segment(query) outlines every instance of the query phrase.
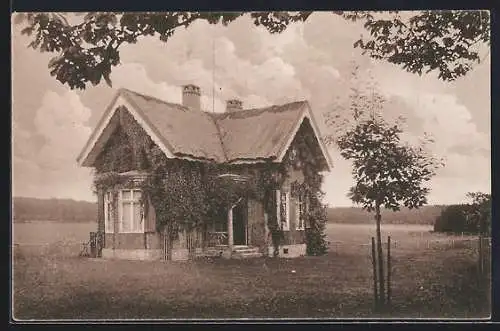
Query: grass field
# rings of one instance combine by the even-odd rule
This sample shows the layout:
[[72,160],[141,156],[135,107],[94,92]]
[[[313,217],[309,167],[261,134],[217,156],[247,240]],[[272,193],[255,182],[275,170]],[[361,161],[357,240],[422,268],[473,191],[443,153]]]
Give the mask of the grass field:
[[[43,228],[37,228],[37,232],[59,233],[44,250],[24,249],[37,241],[51,242],[48,237],[38,241],[30,228],[16,227],[14,231],[14,243],[22,243],[19,256],[14,259],[14,316],[19,319],[131,319],[144,318],[153,319],[176,318],[345,318],[376,317],[373,312],[372,274],[369,243],[374,227],[366,225],[329,224],[327,230],[330,246],[329,254],[319,257],[306,257],[288,260],[264,258],[245,260],[223,260],[184,262],[113,261],[79,258],[73,249],[58,250],[58,246],[79,248],[78,244],[88,238],[88,232],[95,228],[60,228],[59,222],[57,232],[48,225]],[[389,233],[392,239],[393,307],[384,317],[405,318],[487,318],[490,310],[490,283],[488,278],[478,277],[476,267],[477,252],[475,241],[431,233],[428,226],[385,225],[382,230],[386,237]]]

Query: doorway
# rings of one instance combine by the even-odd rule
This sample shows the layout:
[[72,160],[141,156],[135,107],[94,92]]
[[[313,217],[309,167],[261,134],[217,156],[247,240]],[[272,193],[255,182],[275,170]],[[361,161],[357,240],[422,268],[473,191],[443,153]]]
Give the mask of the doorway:
[[247,245],[247,229],[246,225],[247,221],[247,200],[243,200],[233,208],[233,237],[234,245]]

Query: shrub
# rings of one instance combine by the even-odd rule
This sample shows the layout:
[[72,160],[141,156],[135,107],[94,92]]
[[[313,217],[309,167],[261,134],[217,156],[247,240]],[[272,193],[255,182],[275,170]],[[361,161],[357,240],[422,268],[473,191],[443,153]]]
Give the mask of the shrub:
[[461,204],[459,205],[451,205],[445,208],[441,213],[436,219],[434,226],[434,231],[438,232],[453,233],[477,233],[478,230],[475,224],[468,222],[467,215],[466,217],[469,206],[467,205]]

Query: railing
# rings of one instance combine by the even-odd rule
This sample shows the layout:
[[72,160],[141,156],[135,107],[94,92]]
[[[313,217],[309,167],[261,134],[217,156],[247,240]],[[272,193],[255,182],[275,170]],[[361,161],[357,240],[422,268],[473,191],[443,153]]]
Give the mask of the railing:
[[226,232],[208,232],[207,245],[209,247],[219,246],[224,245],[228,245],[228,233]]
[[89,241],[82,244],[82,249],[80,253],[80,256],[87,257],[101,257],[102,255],[102,249],[104,245],[104,233],[102,232],[90,232],[90,237]]

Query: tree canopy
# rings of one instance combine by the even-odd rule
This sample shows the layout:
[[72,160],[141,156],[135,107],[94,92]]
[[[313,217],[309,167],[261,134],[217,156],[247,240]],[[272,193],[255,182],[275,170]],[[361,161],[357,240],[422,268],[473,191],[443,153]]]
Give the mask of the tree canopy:
[[[120,45],[137,43],[141,37],[157,37],[166,43],[179,28],[188,28],[194,21],[203,20],[211,24],[229,24],[242,15],[249,15],[255,25],[264,27],[271,33],[280,33],[293,23],[306,21],[313,12],[309,11],[295,12],[161,12],[149,13],[127,12],[104,12],[84,14],[82,22],[71,24],[66,13],[36,13],[16,14],[15,23],[23,25],[22,33],[31,37],[29,46],[42,52],[58,53],[48,63],[50,74],[63,84],[67,84],[72,89],[85,89],[89,83],[96,85],[103,80],[111,86],[111,70],[120,63]],[[355,41],[353,46],[361,48],[370,57],[387,61],[400,66],[407,71],[421,75],[424,72],[438,71],[440,80],[451,81],[462,76],[471,70],[473,65],[481,60],[477,44],[490,44],[490,16],[488,11],[420,11],[408,16],[398,12],[369,12],[365,11],[351,12],[336,11],[332,13],[351,21],[362,21],[369,34]]]

